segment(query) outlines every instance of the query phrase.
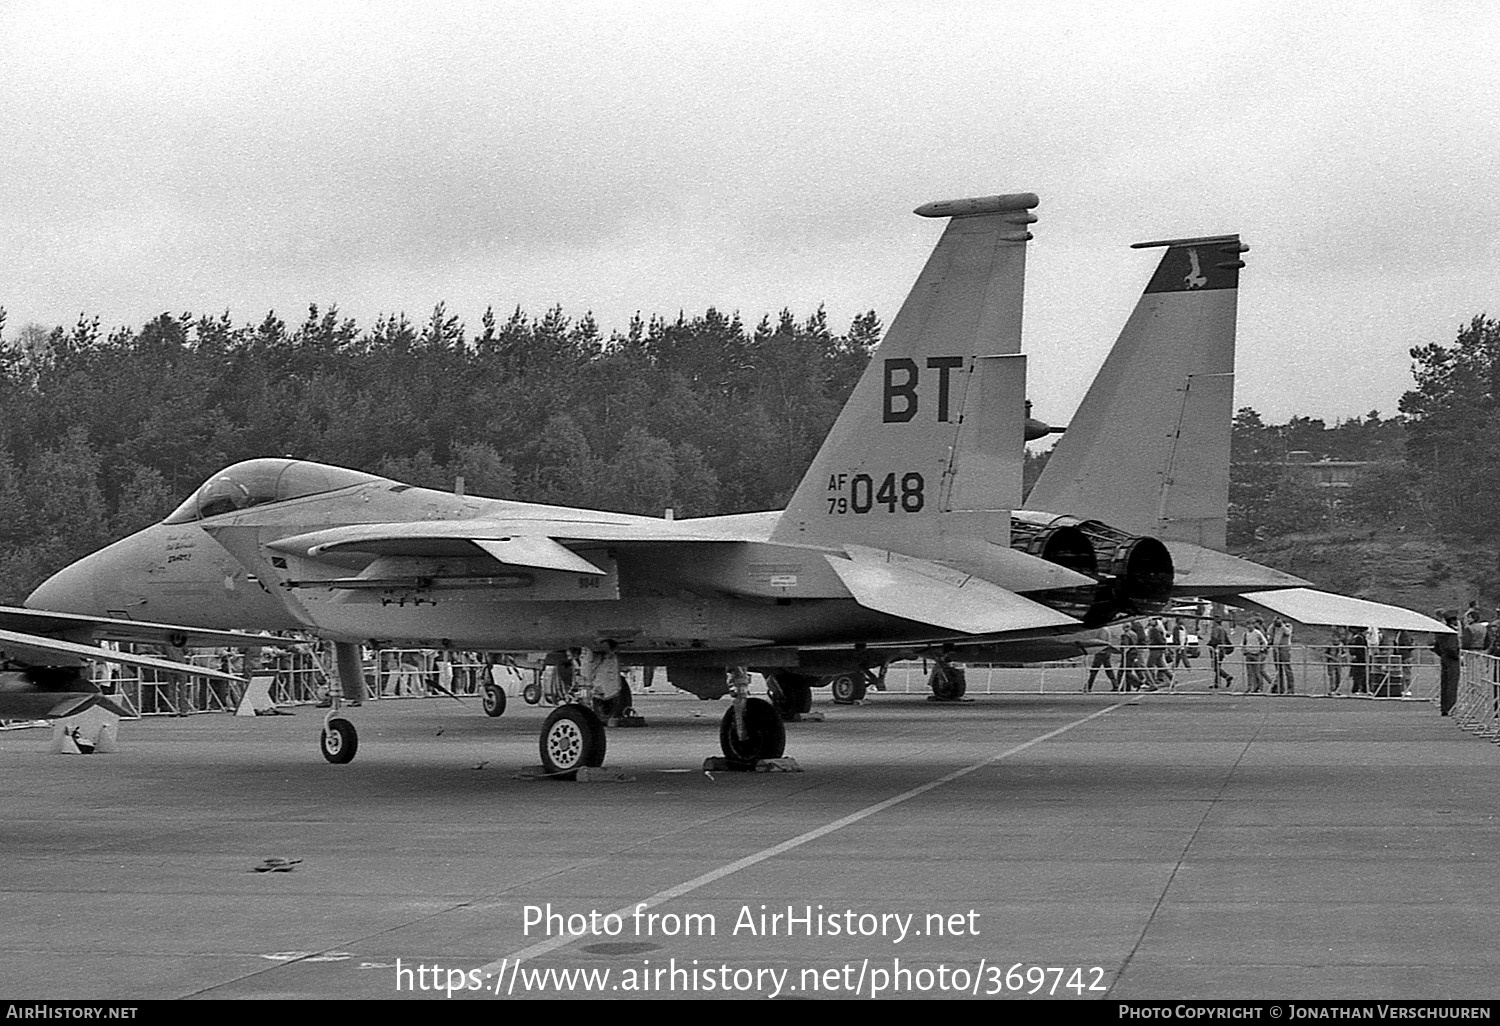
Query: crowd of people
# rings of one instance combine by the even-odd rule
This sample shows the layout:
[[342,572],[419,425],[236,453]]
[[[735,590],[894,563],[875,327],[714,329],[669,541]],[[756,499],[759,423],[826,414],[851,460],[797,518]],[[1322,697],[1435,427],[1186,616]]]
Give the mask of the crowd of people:
[[[1230,657],[1238,648],[1244,666],[1244,694],[1297,695],[1299,673],[1293,657],[1294,624],[1286,618],[1254,616],[1238,630],[1221,618],[1213,617],[1205,644],[1188,632],[1186,619],[1154,618],[1105,627],[1103,645],[1093,652],[1083,691],[1092,691],[1102,670],[1112,691],[1150,691],[1174,688],[1179,683],[1178,671],[1192,668],[1191,660],[1206,654],[1209,661],[1209,689],[1230,689],[1236,683]],[[1400,697],[1410,695],[1417,656],[1416,642],[1410,631],[1384,631],[1371,627],[1335,627],[1326,642],[1311,650],[1322,661],[1327,696]],[[1472,631],[1454,636],[1455,659],[1459,638],[1465,647],[1483,648],[1500,657],[1500,612],[1499,608],[1480,642]],[[1440,645],[1433,645],[1443,664],[1447,663]],[[1304,691],[1314,685],[1303,680]]]
[[1173,687],[1179,669],[1192,669],[1191,660],[1202,655],[1197,639],[1189,634],[1183,621],[1156,617],[1144,622],[1132,621],[1104,628],[1105,644],[1093,656],[1084,690],[1092,691],[1099,673],[1103,671],[1112,691],[1153,691]]

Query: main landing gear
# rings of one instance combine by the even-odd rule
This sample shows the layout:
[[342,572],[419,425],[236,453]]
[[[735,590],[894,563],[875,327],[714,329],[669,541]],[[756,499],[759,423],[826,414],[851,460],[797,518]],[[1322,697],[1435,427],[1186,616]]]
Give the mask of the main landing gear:
[[603,765],[606,752],[606,736],[604,724],[590,707],[576,702],[570,702],[559,707],[550,714],[544,723],[539,740],[540,757],[545,775],[572,780],[581,768],[595,768]]
[[733,703],[721,721],[720,732],[721,749],[729,762],[737,766],[752,766],[761,760],[781,758],[785,752],[786,734],[783,716],[771,702],[748,696],[749,674],[743,667],[736,667],[730,674]]
[[767,674],[766,679],[770,703],[785,722],[795,722],[801,715],[811,711],[812,701],[812,679],[805,676],[784,671]]
[[965,671],[963,667],[953,664],[949,656],[945,654],[938,658],[930,674],[928,683],[933,695],[930,700],[944,702],[957,702],[963,700],[967,687]]
[[[619,674],[618,660],[613,647],[584,654],[589,671],[567,673],[571,686],[564,701],[545,720],[537,743],[544,776],[572,780],[583,770],[602,766],[607,752],[606,723],[601,712],[613,723],[630,722],[630,691]],[[749,769],[764,761],[782,759],[787,744],[783,714],[807,712],[812,697],[809,680],[795,675],[772,676],[771,695],[779,704],[749,696],[750,675],[745,667],[735,667],[728,675],[733,702],[720,723],[720,746],[729,769]],[[343,713],[344,704],[360,705],[366,693],[358,645],[340,642],[334,645],[339,688],[335,691],[320,734],[320,750],[328,763],[345,764],[353,760],[358,749],[358,733],[353,723]],[[506,695],[498,687],[486,686],[482,694],[486,714],[496,717],[505,711]],[[571,669],[571,654],[558,653],[554,656]],[[614,689],[597,686],[597,681],[616,682]]]

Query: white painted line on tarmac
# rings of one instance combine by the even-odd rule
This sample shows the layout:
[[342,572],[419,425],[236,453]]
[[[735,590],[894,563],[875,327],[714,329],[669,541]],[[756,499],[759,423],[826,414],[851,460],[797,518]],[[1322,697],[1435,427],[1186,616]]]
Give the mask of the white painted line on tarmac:
[[[1010,757],[1133,702],[1133,700],[1109,706],[973,764],[880,802],[876,803],[778,844],[742,858],[616,910],[612,914],[624,918],[640,910],[652,908],[679,897],[841,829]],[[540,941],[480,967],[478,971],[487,976],[505,969],[513,970],[519,963],[549,953],[588,936],[560,935]]]

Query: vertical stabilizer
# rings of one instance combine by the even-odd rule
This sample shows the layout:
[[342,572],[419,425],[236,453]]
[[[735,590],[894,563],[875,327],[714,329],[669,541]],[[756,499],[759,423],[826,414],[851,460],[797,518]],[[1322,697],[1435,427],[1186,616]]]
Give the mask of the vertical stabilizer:
[[775,529],[772,540],[890,547],[895,542],[956,533],[983,534],[1004,545],[1009,517],[991,515],[1018,505],[1024,408],[1025,362],[1020,347],[1025,251],[1037,196],[1026,193],[927,204],[915,210],[920,216],[950,218],[949,224]]
[[1245,247],[1237,234],[1136,244],[1134,248],[1167,247],[1155,273],[1027,500],[1027,508],[1100,520],[1130,533],[1224,549],[1227,513],[1238,278]]

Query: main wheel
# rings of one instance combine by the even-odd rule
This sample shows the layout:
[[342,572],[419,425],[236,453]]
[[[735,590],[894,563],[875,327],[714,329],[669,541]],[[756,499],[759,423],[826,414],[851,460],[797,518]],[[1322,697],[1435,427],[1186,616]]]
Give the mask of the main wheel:
[[357,751],[358,743],[358,734],[352,722],[341,718],[335,718],[328,721],[321,732],[320,743],[322,754],[328,762],[335,764],[344,764],[353,760]]
[[531,705],[536,705],[540,702],[542,694],[542,690],[539,683],[534,681],[525,685],[522,692],[522,697],[526,704]]
[[934,696],[943,701],[956,701],[966,694],[966,675],[962,667],[939,663],[935,666],[931,679],[931,688]]
[[752,763],[764,759],[780,758],[784,753],[786,738],[785,725],[779,713],[769,702],[756,698],[748,698],[744,705],[745,737],[740,737],[736,728],[734,708],[728,709],[721,723],[720,738],[722,751],[729,760],[742,763]]
[[505,712],[507,705],[507,696],[503,689],[497,685],[489,684],[483,687],[482,696],[482,706],[486,715],[490,717],[500,717]]
[[854,675],[846,675],[833,678],[830,683],[830,689],[833,700],[836,704],[853,704],[864,699],[867,691],[867,686],[864,680]]
[[571,780],[580,768],[602,766],[605,757],[606,739],[604,727],[592,710],[580,704],[568,703],[554,710],[544,722],[539,741],[540,754],[545,774]]
[[798,714],[811,711],[812,700],[811,685],[799,676],[787,674],[773,674],[767,677],[768,694],[771,703],[784,720],[794,720]]

